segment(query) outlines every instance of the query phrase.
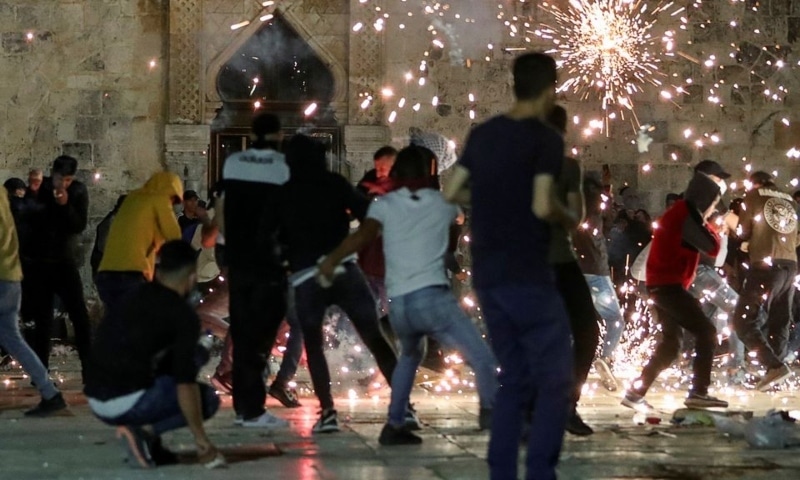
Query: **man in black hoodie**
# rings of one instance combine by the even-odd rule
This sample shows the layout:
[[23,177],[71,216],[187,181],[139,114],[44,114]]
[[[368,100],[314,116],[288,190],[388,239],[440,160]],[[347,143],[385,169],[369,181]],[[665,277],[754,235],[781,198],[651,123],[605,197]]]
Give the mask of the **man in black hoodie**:
[[54,296],[58,295],[74,327],[76,346],[84,370],[91,345],[90,323],[83,293],[83,286],[79,271],[77,246],[79,236],[87,227],[89,195],[86,186],[81,182],[74,179],[77,169],[77,159],[67,156],[59,156],[53,163],[50,177],[45,177],[33,205],[30,220],[30,238],[21,246],[25,278],[23,289],[27,289],[28,308],[24,309],[35,323],[30,344],[46,368],[49,364],[50,342],[53,324]]
[[339,430],[330,385],[330,374],[323,350],[322,324],[327,307],[334,304],[342,308],[348,316],[367,347],[376,359],[379,368],[386,379],[391,379],[397,361],[394,352],[380,332],[375,301],[354,256],[345,260],[329,288],[323,288],[314,279],[319,260],[336,248],[349,233],[350,215],[363,220],[369,203],[368,199],[357,191],[343,176],[326,171],[324,146],[306,136],[296,135],[288,144],[286,154],[291,174],[290,179],[283,187],[281,199],[281,227],[287,249],[286,253],[292,273],[290,280],[294,293],[298,317],[302,326],[309,368],[314,388],[322,409],[321,417],[313,428],[313,433],[334,432]]

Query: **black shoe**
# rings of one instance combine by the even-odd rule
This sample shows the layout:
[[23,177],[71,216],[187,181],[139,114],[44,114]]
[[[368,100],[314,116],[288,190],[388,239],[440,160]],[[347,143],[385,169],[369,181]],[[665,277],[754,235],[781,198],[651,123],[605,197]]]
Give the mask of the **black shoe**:
[[585,423],[577,412],[573,412],[568,419],[566,427],[566,430],[570,433],[577,436],[588,436],[593,434],[594,430],[590,426]]
[[336,410],[330,409],[326,409],[321,412],[319,420],[314,425],[312,429],[312,433],[331,433],[340,431],[338,424],[338,418]]
[[164,447],[160,436],[155,436],[149,440],[150,451],[152,459],[156,466],[161,466],[174,465],[179,463],[178,457],[175,453]]
[[279,401],[284,406],[288,408],[299,408],[301,405],[298,399],[296,390],[291,388],[285,387],[275,383],[273,383],[269,389],[268,394]]
[[379,439],[379,443],[384,446],[399,445],[417,445],[422,443],[422,439],[408,430],[402,427],[398,428],[386,423],[382,430]]
[[487,430],[491,429],[492,409],[486,408],[481,408],[479,414],[479,430]]
[[61,393],[59,393],[49,399],[42,399],[37,406],[25,412],[24,415],[30,417],[47,417],[59,411],[66,409],[67,405]]

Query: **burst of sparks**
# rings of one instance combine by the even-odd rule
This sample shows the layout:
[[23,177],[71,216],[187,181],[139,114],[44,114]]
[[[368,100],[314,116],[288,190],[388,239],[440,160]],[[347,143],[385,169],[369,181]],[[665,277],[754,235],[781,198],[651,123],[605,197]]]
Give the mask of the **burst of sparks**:
[[544,26],[535,32],[541,37],[552,41],[554,48],[548,52],[556,55],[566,78],[559,87],[559,91],[575,93],[583,100],[596,96],[600,101],[607,124],[616,110],[622,119],[629,110],[633,114],[633,95],[642,91],[645,84],[661,86],[659,67],[663,53],[658,44],[662,40],[671,48],[673,34],[668,31],[661,40],[652,33],[658,14],[664,7],[660,5],[650,10],[647,2],[626,0],[571,0],[568,9],[564,10],[544,2],[541,7],[553,16],[555,23],[551,26]]

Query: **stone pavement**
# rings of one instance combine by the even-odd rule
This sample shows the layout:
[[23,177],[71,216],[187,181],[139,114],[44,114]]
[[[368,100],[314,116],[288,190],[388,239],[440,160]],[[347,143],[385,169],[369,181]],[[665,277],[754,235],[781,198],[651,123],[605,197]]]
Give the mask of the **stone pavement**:
[[[291,422],[292,429],[273,433],[232,426],[233,415],[228,396],[219,414],[207,424],[212,438],[233,461],[228,470],[210,471],[190,464],[145,471],[130,469],[122,462],[123,452],[113,437],[113,430],[93,418],[80,392],[72,360],[60,365],[58,375],[71,407],[71,415],[45,419],[25,419],[21,411],[37,402],[37,394],[19,374],[0,371],[0,479],[175,479],[378,480],[488,479],[485,457],[488,434],[476,431],[477,402],[464,396],[446,397],[418,391],[414,399],[425,426],[422,446],[382,448],[376,443],[388,403],[384,391],[375,399],[337,400],[343,432],[313,437],[309,431],[317,416],[315,400],[303,397],[304,407],[294,410],[277,407],[271,411]],[[633,412],[618,405],[618,395],[597,391],[585,397],[581,410],[585,418],[598,432],[587,439],[567,436],[559,470],[561,480],[616,479],[738,479],[759,480],[800,479],[800,450],[753,450],[742,441],[725,438],[710,427],[670,427],[668,414],[664,414],[662,425],[637,425]],[[769,408],[798,409],[798,398],[792,391],[768,395],[749,392],[724,397],[730,400],[732,409],[746,409],[761,414]],[[190,457],[192,442],[187,430],[165,436],[166,444]],[[656,393],[648,397],[655,406],[669,411],[677,407],[681,394]]]

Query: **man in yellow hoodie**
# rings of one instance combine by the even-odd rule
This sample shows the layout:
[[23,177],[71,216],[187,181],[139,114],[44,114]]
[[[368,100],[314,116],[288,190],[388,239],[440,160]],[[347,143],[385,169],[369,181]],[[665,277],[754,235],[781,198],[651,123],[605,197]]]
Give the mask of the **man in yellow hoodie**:
[[181,202],[183,191],[182,182],[176,174],[163,171],[154,174],[143,187],[130,193],[122,204],[111,226],[105,246],[104,254],[99,267],[96,282],[99,295],[105,306],[107,318],[112,318],[127,296],[135,291],[137,287],[151,280],[154,274],[156,254],[162,245],[168,241],[181,239],[181,231],[172,207]]

